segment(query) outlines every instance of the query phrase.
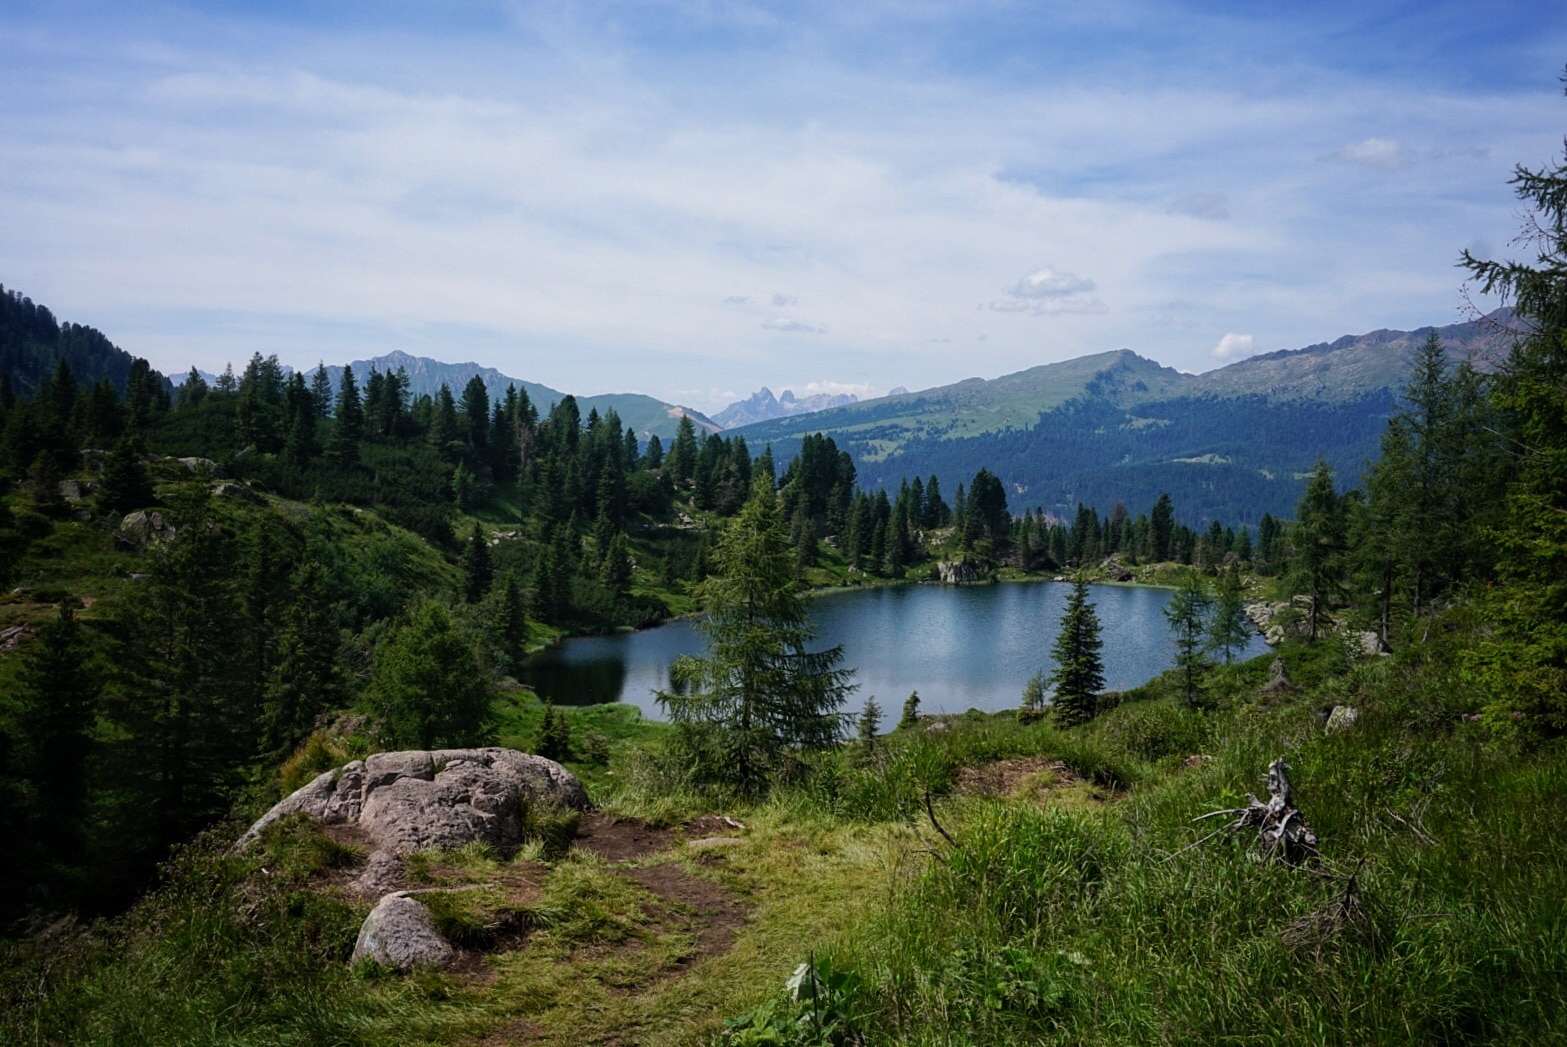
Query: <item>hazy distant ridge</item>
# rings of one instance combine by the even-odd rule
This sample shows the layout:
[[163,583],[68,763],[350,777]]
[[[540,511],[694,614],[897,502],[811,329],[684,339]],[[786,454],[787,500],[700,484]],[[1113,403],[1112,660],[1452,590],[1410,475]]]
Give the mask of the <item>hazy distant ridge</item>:
[[821,411],[858,402],[858,397],[853,394],[819,393],[800,398],[787,388],[778,398],[767,387],[763,387],[747,399],[735,402],[712,416],[713,421],[728,429],[748,424]]

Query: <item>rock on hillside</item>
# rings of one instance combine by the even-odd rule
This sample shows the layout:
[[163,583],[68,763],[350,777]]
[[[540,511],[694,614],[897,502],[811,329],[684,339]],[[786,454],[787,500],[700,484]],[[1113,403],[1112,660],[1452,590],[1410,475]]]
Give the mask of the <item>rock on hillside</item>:
[[267,827],[286,815],[300,813],[322,825],[357,825],[379,849],[400,856],[429,848],[452,849],[477,840],[505,850],[521,842],[524,804],[585,809],[589,802],[579,779],[554,761],[504,748],[490,748],[384,752],[322,774],[273,807],[238,840],[236,847],[247,848]]

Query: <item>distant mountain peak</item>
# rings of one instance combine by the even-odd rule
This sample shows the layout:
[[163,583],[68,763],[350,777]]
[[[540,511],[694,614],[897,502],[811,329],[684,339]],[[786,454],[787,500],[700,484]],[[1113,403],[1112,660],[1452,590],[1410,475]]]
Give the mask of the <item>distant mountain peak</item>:
[[792,390],[786,389],[777,397],[765,385],[745,400],[735,402],[713,416],[713,421],[727,429],[754,423],[815,412],[858,402],[858,397],[853,394],[818,393],[798,398]]

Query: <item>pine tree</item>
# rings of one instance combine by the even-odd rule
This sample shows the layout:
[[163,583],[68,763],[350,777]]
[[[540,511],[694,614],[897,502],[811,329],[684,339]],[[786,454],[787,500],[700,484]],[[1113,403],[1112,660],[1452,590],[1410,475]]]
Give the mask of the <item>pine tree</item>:
[[535,754],[558,762],[570,759],[572,752],[570,725],[565,715],[547,699],[534,744]]
[[1231,664],[1233,652],[1243,650],[1254,632],[1245,610],[1244,584],[1238,563],[1233,563],[1220,572],[1213,600],[1212,616],[1207,627],[1207,650],[1222,651],[1226,665]]
[[1208,617],[1214,602],[1201,575],[1194,570],[1187,574],[1165,607],[1163,613],[1174,635],[1176,646],[1176,666],[1181,674],[1184,700],[1188,706],[1196,706],[1198,682],[1211,665],[1206,656],[1206,641],[1208,634]]
[[427,749],[482,744],[489,726],[490,692],[469,645],[453,628],[450,617],[439,604],[427,600],[413,611],[405,622],[377,650],[367,700],[380,717],[388,746]]
[[841,719],[840,708],[851,688],[849,670],[838,669],[842,648],[812,652],[805,649],[815,632],[794,574],[793,558],[774,493],[758,478],[750,498],[720,540],[712,555],[718,572],[697,588],[705,612],[697,627],[708,643],[705,656],[679,658],[672,673],[676,688],[657,696],[676,724],[707,729],[716,739],[716,763],[705,772],[746,789],[759,789],[771,760],[787,746],[824,747],[837,741]]
[[1046,674],[1042,668],[1031,676],[1024,688],[1018,716],[1019,721],[1026,724],[1036,722],[1044,717],[1047,704]]
[[499,648],[501,667],[507,673],[515,674],[524,660],[528,630],[525,607],[521,587],[514,572],[508,570],[500,591],[494,617],[494,626]]
[[28,789],[31,826],[27,839],[10,841],[9,847],[37,846],[44,862],[69,862],[79,854],[87,796],[86,764],[92,749],[91,731],[97,714],[100,685],[90,650],[69,602],[60,604],[57,619],[40,627],[37,641],[27,649],[15,682],[14,709],[16,760]]
[[1167,493],[1162,493],[1157,501],[1150,515],[1151,558],[1155,562],[1168,562],[1172,557],[1173,542],[1175,527],[1173,503]]
[[308,735],[318,715],[346,704],[347,694],[338,660],[340,637],[336,613],[328,592],[325,573],[317,560],[307,559],[296,571],[291,581],[292,599],[277,641],[277,653],[267,681],[263,710],[263,749],[276,754],[289,752]]
[[121,438],[108,458],[95,498],[100,511],[123,513],[155,504],[153,485],[145,460],[145,449],[140,437],[132,435]]
[[480,524],[476,522],[459,564],[463,574],[463,594],[465,602],[475,604],[481,601],[489,590],[493,577],[493,568],[487,542]]
[[361,399],[351,367],[345,367],[341,376],[334,414],[335,422],[329,446],[329,455],[341,466],[351,466],[359,461],[359,443],[363,435],[365,423]]
[[1096,711],[1096,696],[1104,687],[1103,665],[1101,655],[1100,625],[1093,605],[1088,602],[1088,583],[1086,575],[1079,571],[1075,576],[1052,652],[1057,667],[1047,680],[1055,691],[1054,705],[1056,721],[1068,726],[1090,720]]
[[905,701],[897,728],[901,730],[917,726],[919,721],[919,708],[920,704],[918,692],[914,690]]
[[1327,604],[1343,592],[1344,555],[1347,547],[1347,525],[1344,502],[1335,491],[1332,467],[1321,458],[1309,477],[1298,508],[1296,522],[1290,531],[1295,578],[1312,599],[1308,618],[1310,640],[1315,641],[1326,615]]
[[857,721],[857,738],[862,746],[868,748],[874,745],[878,735],[882,714],[881,709],[873,694],[867,698]]

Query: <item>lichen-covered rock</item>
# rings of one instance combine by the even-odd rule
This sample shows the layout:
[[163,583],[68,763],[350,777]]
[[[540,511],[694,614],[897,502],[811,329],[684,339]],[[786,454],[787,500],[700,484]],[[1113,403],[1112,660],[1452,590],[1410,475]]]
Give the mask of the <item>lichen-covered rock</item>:
[[575,776],[553,760],[498,747],[379,753],[324,773],[277,804],[242,836],[236,846],[245,849],[270,825],[287,814],[302,814],[319,824],[357,824],[379,848],[398,856],[429,848],[449,849],[480,841],[505,850],[521,842],[523,804],[586,809],[586,792]]
[[1349,730],[1358,720],[1358,710],[1352,706],[1338,705],[1333,707],[1327,719],[1324,730],[1329,734],[1334,734]]
[[154,511],[137,510],[124,516],[116,532],[117,539],[134,549],[139,550],[150,542],[173,537],[176,530],[173,525],[167,523],[161,513]]
[[218,463],[210,459],[201,457],[181,457],[177,459],[180,464],[193,473],[202,474],[215,479],[224,479],[227,475]]
[[396,892],[381,899],[362,924],[350,961],[354,964],[368,958],[384,966],[406,971],[419,966],[443,967],[456,957],[455,950],[438,932],[429,909],[406,892]]
[[232,500],[255,504],[264,501],[261,497],[249,489],[239,484],[227,481],[221,481],[212,484],[210,490],[215,497],[227,498]]

